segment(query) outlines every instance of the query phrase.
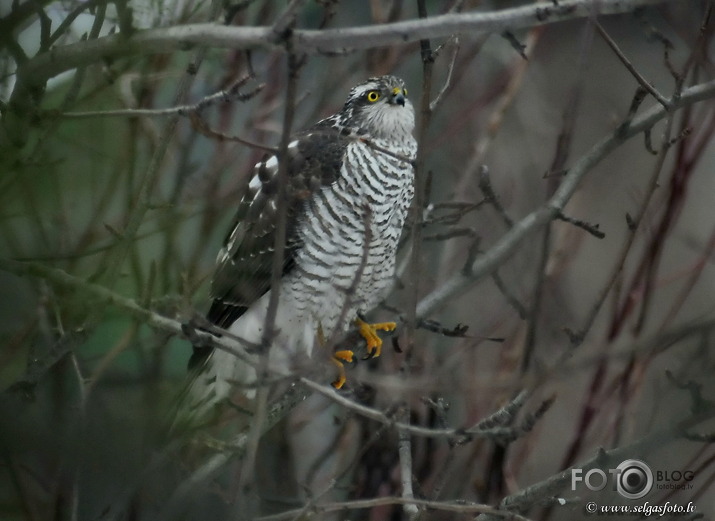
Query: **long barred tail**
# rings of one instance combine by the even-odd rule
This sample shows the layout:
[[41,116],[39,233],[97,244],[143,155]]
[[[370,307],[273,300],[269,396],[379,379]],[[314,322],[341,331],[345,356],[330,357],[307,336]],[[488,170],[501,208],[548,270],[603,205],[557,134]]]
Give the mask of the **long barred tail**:
[[249,409],[255,390],[245,388],[245,383],[253,381],[256,373],[251,366],[231,353],[218,349],[214,349],[198,363],[191,366],[185,384],[177,398],[170,424],[170,432],[174,434],[189,435],[202,429],[214,426],[221,422],[222,416],[227,409],[234,411],[244,408]]
[[[341,501],[346,499],[347,486],[335,486],[334,479],[346,480],[350,477],[346,470],[354,461],[360,445],[361,431],[359,424],[350,413],[323,395],[304,396],[300,393],[284,410],[273,418],[275,424],[262,435],[257,450],[253,470],[245,469],[237,462],[238,467],[227,467],[223,472],[227,480],[236,479],[237,473],[248,470],[260,504],[254,506],[256,515],[267,515],[285,508],[285,502],[299,504],[318,494],[329,500]],[[200,364],[195,364],[178,399],[171,424],[171,437],[199,442],[185,445],[186,451],[181,454],[186,468],[195,468],[201,465],[216,448],[214,441],[236,440],[236,433],[248,432],[253,415],[256,377],[252,366],[230,353],[215,348]],[[279,401],[290,394],[283,381],[271,382],[270,400],[275,399]],[[237,324],[232,333],[245,324]],[[209,437],[199,436],[205,432]]]

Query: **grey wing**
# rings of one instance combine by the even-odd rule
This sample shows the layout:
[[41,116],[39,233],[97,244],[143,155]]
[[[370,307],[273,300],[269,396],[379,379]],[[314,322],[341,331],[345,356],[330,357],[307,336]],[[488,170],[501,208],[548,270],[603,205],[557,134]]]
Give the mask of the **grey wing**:
[[270,288],[278,210],[280,204],[287,204],[286,237],[283,265],[283,274],[288,274],[294,265],[296,252],[302,246],[299,230],[306,207],[306,202],[320,186],[332,184],[339,176],[346,147],[351,139],[348,133],[340,131],[324,121],[307,131],[297,135],[288,148],[288,181],[284,202],[279,201],[277,184],[279,163],[276,156],[267,156],[254,167],[254,175],[248,190],[240,202],[232,227],[219,254],[211,290],[212,304],[206,318],[221,328],[227,328]]

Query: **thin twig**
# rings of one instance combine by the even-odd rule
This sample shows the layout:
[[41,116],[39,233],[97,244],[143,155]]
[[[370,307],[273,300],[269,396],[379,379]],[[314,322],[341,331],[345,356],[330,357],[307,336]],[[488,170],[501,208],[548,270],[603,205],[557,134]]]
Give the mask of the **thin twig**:
[[287,219],[288,209],[285,203],[288,180],[288,147],[291,137],[291,131],[293,124],[297,86],[298,65],[297,60],[293,54],[287,54],[287,73],[288,79],[285,96],[285,104],[281,138],[278,152],[279,164],[277,176],[277,200],[281,202],[278,206],[276,214],[276,224],[271,273],[271,290],[264,325],[262,340],[262,348],[266,353],[275,335],[275,320],[279,302],[280,292],[280,282],[284,267],[285,251],[287,231]]
[[610,36],[603,27],[596,19],[593,22],[596,28],[599,33],[623,64],[643,88],[647,90],[666,110],[670,110],[670,101],[661,95],[653,85],[649,82],[639,73],[635,67],[622,52],[615,41]]
[[510,512],[525,513],[535,504],[539,502],[545,497],[551,497],[561,492],[571,482],[571,468],[580,468],[585,472],[593,468],[608,468],[636,454],[646,454],[658,447],[662,447],[665,442],[680,438],[689,429],[715,417],[715,408],[711,408],[698,414],[688,416],[663,429],[653,432],[630,444],[607,451],[599,450],[595,456],[548,478],[508,496],[501,501],[500,507]]
[[[624,263],[633,244],[638,225],[642,220],[657,186],[658,175],[664,163],[667,153],[667,144],[669,140],[674,120],[674,114],[661,109],[668,114],[665,132],[663,138],[663,145],[650,179],[646,195],[640,207],[636,221],[636,227],[629,232],[610,277],[597,295],[595,304],[592,306],[583,329],[576,335],[572,337],[573,347],[576,347],[582,343],[593,325],[596,317],[624,267]],[[597,417],[590,412],[590,408],[586,405],[581,413],[577,427],[563,459],[562,466],[566,466],[571,464],[583,445],[586,431]],[[608,360],[604,352],[594,371],[586,398],[586,404],[592,404],[603,385],[602,375],[606,372]],[[609,333],[609,339],[613,338],[614,331],[619,324],[617,319],[611,322]],[[569,350],[564,356],[569,356],[573,350]],[[607,346],[612,346],[609,342]]]
[[467,336],[466,333],[469,327],[462,324],[458,324],[452,328],[447,328],[443,326],[438,322],[434,320],[422,319],[418,322],[417,327],[423,329],[449,337],[457,337],[462,338]]
[[[489,116],[483,136],[474,144],[472,155],[467,162],[461,184],[472,183],[471,179],[484,163],[487,152],[501,129],[507,112],[523,84],[530,61],[516,58],[511,66],[511,70],[508,81]],[[527,49],[527,55],[533,51],[541,33],[540,29],[536,28],[529,31],[528,38],[530,44]]]
[[[531,521],[518,514],[493,508],[488,505],[473,503],[466,501],[433,501],[415,498],[411,499],[406,499],[402,497],[388,497],[382,497],[331,503],[327,503],[314,505],[313,510],[320,513],[339,512],[354,509],[370,509],[381,506],[413,504],[413,505],[436,510],[466,514],[477,514],[482,513],[494,515],[499,519],[504,518],[514,521]],[[293,518],[303,510],[297,509],[260,517],[255,521],[281,521]]]
[[483,428],[478,425],[465,429],[445,428],[441,429],[429,428],[402,422],[379,410],[358,403],[348,398],[331,387],[320,384],[306,377],[300,377],[299,381],[311,389],[329,398],[340,405],[356,412],[362,416],[397,429],[401,429],[407,433],[417,436],[430,438],[457,439],[462,439],[466,436],[493,438],[503,436],[503,428]]
[[514,50],[525,60],[529,59],[528,58],[525,52],[527,47],[524,43],[523,45],[510,30],[506,30],[501,33],[502,37],[507,40]]
[[[152,203],[154,189],[162,172],[162,166],[177,128],[179,120],[179,114],[173,114],[165,123],[148,165],[138,181],[136,190],[133,198],[135,203],[130,209],[124,227],[121,231],[122,237],[116,242],[111,255],[105,257],[107,263],[102,263],[97,269],[97,273],[102,276],[110,288],[120,279],[117,275],[122,268],[128,256],[144,218]],[[174,98],[174,105],[182,105],[188,97],[197,73],[207,53],[207,48],[197,50],[189,63],[177,87]],[[219,0],[213,0],[209,17],[211,21],[215,20],[220,10],[220,4]]]
[[68,118],[123,117],[154,116],[189,115],[194,112],[200,111],[212,105],[219,103],[226,103],[236,100],[244,102],[256,96],[265,86],[265,84],[259,84],[248,92],[244,93],[237,91],[250,77],[246,76],[238,80],[227,88],[205,97],[193,104],[183,105],[161,109],[124,109],[92,111],[62,112],[59,117]]
[[671,103],[671,111],[667,111],[661,106],[655,106],[634,120],[625,132],[618,129],[597,143],[570,168],[568,174],[552,197],[542,206],[528,215],[518,222],[488,250],[476,259],[467,274],[461,271],[455,274],[438,288],[422,299],[418,307],[418,317],[430,315],[447,302],[468,291],[477,282],[492,272],[526,239],[532,236],[533,232],[549,223],[562,210],[578,188],[583,177],[603,159],[627,140],[651,127],[675,109],[681,108],[709,98],[715,95],[715,81],[710,81],[684,90],[681,96]]
[[287,32],[295,25],[296,19],[296,13],[305,1],[306,0],[291,0],[282,13],[279,14],[273,24],[272,29],[277,38],[285,38]]
[[[46,280],[53,285],[85,293],[106,305],[116,306],[148,326],[160,329],[177,335],[184,336],[185,324],[141,307],[135,300],[124,297],[103,286],[91,283],[58,269],[48,267],[36,262],[22,262],[0,258],[0,270],[22,276],[28,276]],[[246,346],[253,345],[223,331],[223,337],[217,337],[206,333],[194,332],[202,341],[208,343],[213,347],[224,350],[250,364],[255,364],[255,357],[246,352]]]
[[472,228],[456,228],[449,230],[442,233],[436,233],[431,235],[427,235],[423,236],[423,241],[444,241],[456,238],[468,237],[473,239],[478,237],[476,231]]
[[479,169],[479,180],[478,185],[484,196],[486,201],[490,203],[495,209],[507,228],[511,228],[514,223],[513,219],[507,213],[499,198],[494,191],[491,182],[489,174],[489,168],[485,165],[481,165]]
[[[40,21],[40,52],[47,52],[49,49],[51,44],[50,40],[51,20],[41,5],[35,4],[37,14]],[[103,20],[105,14],[101,13],[98,13],[100,19]]]
[[605,233],[600,230],[598,225],[593,225],[582,220],[567,216],[560,212],[556,217],[557,219],[562,221],[573,225],[584,230],[595,237],[599,239],[605,238]]
[[[592,16],[592,0],[563,0],[557,8],[535,4],[489,12],[450,13],[431,17],[423,20],[417,19],[370,26],[321,30],[293,30],[293,52],[320,54],[329,49],[348,49],[355,50],[382,47],[392,44],[404,44],[427,38],[445,37],[455,33],[500,32],[508,28],[512,30],[543,25]],[[225,26],[207,23],[143,30],[130,35],[117,34],[100,38],[91,46],[81,42],[53,49],[53,53],[43,53],[29,60],[18,73],[19,81],[13,97],[24,95],[34,86],[43,84],[49,79],[61,73],[104,58],[111,59],[141,54],[164,53],[183,50],[199,45],[220,48],[246,49],[257,48],[283,48],[283,41],[276,41],[274,27],[255,27]],[[598,6],[601,15],[629,12],[638,7],[662,3],[668,0],[602,0]]]
[[[414,197],[410,208],[413,226],[411,235],[409,299],[407,306],[405,338],[407,345],[407,354],[402,365],[404,376],[409,377],[409,359],[414,348],[417,325],[416,310],[419,298],[420,286],[418,282],[422,273],[423,219],[424,215],[426,191],[425,150],[426,137],[432,114],[430,99],[431,97],[434,57],[429,39],[423,38],[420,41],[422,64],[422,90],[419,108],[419,124],[416,133],[418,147],[414,164]],[[398,453],[400,464],[401,495],[407,502],[403,504],[403,511],[408,520],[415,520],[419,515],[419,508],[409,500],[414,500],[412,468],[412,445],[409,431],[398,427]],[[428,18],[425,0],[417,0],[417,7],[420,20]],[[409,424],[409,407],[403,407],[400,413],[402,424]]]
[[77,17],[81,15],[84,11],[93,9],[98,5],[102,3],[106,4],[106,0],[87,0],[87,1],[80,3],[64,17],[62,21],[54,32],[49,37],[48,42],[50,47],[63,35],[65,34]]
[[[280,203],[276,213],[276,221],[269,300],[263,324],[263,332],[261,339],[259,365],[256,373],[259,383],[268,376],[269,353],[277,336],[276,321],[280,299],[280,282],[283,272],[286,246],[288,211],[286,192],[288,184],[288,145],[290,141],[295,109],[297,86],[297,78],[299,69],[297,58],[290,52],[287,56],[287,83],[282,131],[278,153],[279,163],[277,178],[277,199]],[[269,390],[267,386],[259,386],[255,402],[256,409],[249,427],[246,446],[246,454],[238,484],[239,497],[237,502],[246,507],[251,496],[256,493],[254,475],[255,463],[261,436],[265,431],[264,426],[266,419],[268,396]]]
[[455,66],[459,52],[460,46],[459,37],[456,35],[452,37],[453,45],[452,55],[449,64],[446,78],[439,92],[431,102],[429,106],[430,111],[434,112],[442,102],[446,94],[451,87],[452,80]]
[[[410,210],[412,222],[411,244],[409,274],[409,286],[405,333],[408,353],[414,346],[417,321],[416,309],[419,298],[419,282],[422,272],[422,253],[423,231],[422,220],[424,216],[426,179],[425,172],[425,149],[424,145],[431,116],[430,103],[432,83],[433,57],[429,39],[420,39],[422,62],[422,90],[419,108],[419,125],[415,132],[418,146],[414,166],[414,196]],[[427,18],[426,8],[424,0],[417,0],[417,5],[420,18]]]
[[[407,516],[408,519],[413,520],[419,515],[419,508],[413,503],[415,496],[413,490],[412,451],[412,446],[410,434],[405,429],[398,428],[398,451],[400,471],[401,497],[407,501],[403,505],[403,511]],[[398,413],[398,417],[402,423],[409,423],[409,409],[405,404]]]
[[624,130],[630,125],[632,120],[635,116],[638,109],[647,95],[647,90],[640,86],[636,90],[633,98],[627,115],[621,126]]
[[235,142],[240,143],[246,146],[272,154],[277,154],[278,149],[242,138],[238,136],[234,136],[213,130],[208,125],[198,113],[193,111],[188,114],[193,128],[198,132],[208,137],[224,141]]
[[526,308],[512,292],[506,286],[498,271],[494,271],[491,276],[493,281],[506,300],[517,312],[521,320],[525,320],[528,316],[528,312]]
[[[234,458],[240,458],[244,456],[249,439],[248,433],[245,429],[223,445],[223,450],[212,456],[175,488],[172,494],[164,503],[161,511],[157,518],[162,521],[170,521],[180,517],[180,513],[192,496],[192,492],[205,483]],[[296,406],[307,398],[307,394],[303,388],[294,385],[282,395],[280,400],[270,406],[267,411],[261,427],[261,434],[265,433],[274,426]]]
[[476,430],[489,429],[511,423],[514,417],[522,408],[529,396],[528,392],[524,390],[517,394],[514,398],[498,410],[478,422],[475,426],[468,430]]

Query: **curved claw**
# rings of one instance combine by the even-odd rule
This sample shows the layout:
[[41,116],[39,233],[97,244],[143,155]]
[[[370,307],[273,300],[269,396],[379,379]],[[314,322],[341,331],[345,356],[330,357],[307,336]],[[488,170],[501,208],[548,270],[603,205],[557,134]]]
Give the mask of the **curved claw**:
[[377,331],[394,331],[397,325],[395,322],[386,322],[370,324],[359,318],[355,322],[356,326],[358,326],[360,335],[366,340],[368,355],[362,359],[368,359],[378,357],[381,355],[381,350],[383,342],[377,333]]
[[338,378],[330,384],[336,389],[341,389],[346,381],[346,376],[343,362],[352,363],[354,360],[354,354],[352,350],[339,350],[334,353],[332,360],[337,366],[339,371]]

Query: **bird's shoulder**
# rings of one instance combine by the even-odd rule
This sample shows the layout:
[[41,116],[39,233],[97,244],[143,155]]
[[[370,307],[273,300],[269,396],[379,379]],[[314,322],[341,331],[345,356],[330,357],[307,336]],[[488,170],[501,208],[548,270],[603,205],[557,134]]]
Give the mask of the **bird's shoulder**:
[[331,184],[339,178],[347,146],[357,138],[355,132],[340,125],[335,116],[321,121],[309,128],[292,136],[286,151],[287,162],[285,196],[281,203],[278,187],[280,163],[279,154],[267,154],[254,166],[251,178],[240,201],[235,215],[217,258],[211,289],[212,305],[207,318],[216,325],[227,328],[270,288],[272,267],[280,205],[286,206],[286,226],[283,269],[284,275],[292,269],[296,252],[301,244],[298,227],[306,202],[322,186]]

